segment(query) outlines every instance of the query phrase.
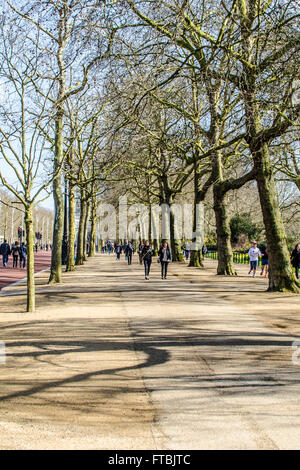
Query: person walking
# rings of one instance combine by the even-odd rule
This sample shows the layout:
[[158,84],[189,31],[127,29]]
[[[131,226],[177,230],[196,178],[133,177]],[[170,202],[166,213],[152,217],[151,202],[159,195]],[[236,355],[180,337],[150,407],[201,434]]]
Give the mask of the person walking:
[[144,246],[144,244],[142,241],[139,245],[138,251],[139,257],[139,261],[141,266],[143,262],[142,259],[142,254]]
[[20,267],[26,268],[24,267],[26,267],[27,249],[27,248],[24,242],[23,241],[20,247]]
[[250,258],[250,270],[248,273],[249,276],[253,270],[253,278],[255,278],[258,261],[258,256],[261,256],[261,253],[258,247],[257,246],[257,242],[255,241],[252,242],[252,247],[249,249],[248,254]]
[[296,278],[299,279],[300,260],[300,243],[297,243],[295,246],[294,250],[292,251],[291,258],[291,263],[292,265],[295,269]]
[[144,262],[145,272],[145,279],[148,280],[149,280],[150,268],[151,268],[152,258],[154,254],[152,247],[150,245],[149,241],[146,241],[144,247],[142,251],[142,261]]
[[161,276],[162,280],[167,278],[168,264],[172,261],[172,254],[167,242],[164,242],[162,246],[160,248],[158,253],[160,262],[161,264]]
[[2,244],[1,244],[0,248],[0,252],[2,256],[3,266],[4,267],[6,267],[8,262],[8,259],[9,255],[11,252],[9,244],[8,245],[6,238]]
[[263,245],[260,250],[261,252],[262,260],[261,258],[262,263],[260,275],[261,277],[264,273],[264,277],[268,277],[268,265],[269,263],[268,258],[268,254],[266,245]]
[[128,265],[130,265],[132,264],[132,256],[134,252],[134,249],[132,243],[129,241],[126,246],[125,251],[125,260],[127,257]]
[[107,251],[108,255],[110,255],[112,251],[112,242],[110,241],[108,241],[106,247],[107,245]]
[[13,264],[13,268],[17,268],[18,266],[18,262],[20,254],[20,248],[18,242],[19,241],[16,241],[12,248]]
[[185,259],[188,261],[190,257],[191,250],[190,247],[190,243],[187,242],[185,245]]
[[119,241],[116,245],[115,250],[116,256],[116,260],[119,261],[120,261],[120,256],[122,251],[122,247]]
[[127,260],[127,250],[128,242],[127,238],[124,242],[124,244],[122,246],[122,251],[124,252],[125,260]]

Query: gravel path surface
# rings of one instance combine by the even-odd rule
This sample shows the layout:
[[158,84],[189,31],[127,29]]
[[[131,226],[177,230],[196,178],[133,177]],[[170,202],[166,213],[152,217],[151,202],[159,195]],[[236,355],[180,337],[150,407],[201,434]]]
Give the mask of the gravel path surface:
[[47,286],[48,273],[41,273],[37,279],[37,312],[33,314],[24,313],[24,285],[11,286],[0,299],[0,339],[6,345],[6,364],[0,364],[0,449],[279,449],[300,448],[300,364],[293,363],[292,342],[300,337],[299,296],[266,293],[266,280],[247,278],[247,266],[238,266],[239,276],[232,278],[215,276],[215,261],[207,260],[207,270],[189,268],[182,264],[171,264],[168,280],[160,280],[159,264],[153,263],[150,281],[144,279],[143,270],[136,261],[129,268],[123,258],[118,264],[113,257],[98,255],[72,273],[64,273],[62,285]]

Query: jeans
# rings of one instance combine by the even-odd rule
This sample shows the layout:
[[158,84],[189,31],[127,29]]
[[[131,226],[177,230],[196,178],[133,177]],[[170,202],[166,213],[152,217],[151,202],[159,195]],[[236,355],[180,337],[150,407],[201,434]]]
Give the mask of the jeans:
[[22,256],[21,258],[20,256],[20,267],[22,266],[24,269],[26,265],[26,256]]
[[298,267],[296,267],[295,270],[296,278],[299,279],[299,270],[300,268]]
[[131,265],[132,259],[132,253],[131,253],[127,255],[128,265]]
[[146,260],[145,258],[144,262],[145,270],[145,276],[148,276],[150,272],[151,262],[151,260]]
[[3,262],[3,266],[5,266],[8,262],[8,254],[3,254],[5,255],[2,255]]
[[168,261],[161,261],[161,274],[162,278],[166,278],[167,274],[168,266]]

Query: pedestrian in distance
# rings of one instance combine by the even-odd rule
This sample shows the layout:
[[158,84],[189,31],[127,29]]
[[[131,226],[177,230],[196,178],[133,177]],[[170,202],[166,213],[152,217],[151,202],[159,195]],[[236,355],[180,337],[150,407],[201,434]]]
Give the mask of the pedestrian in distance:
[[264,245],[260,248],[261,254],[261,263],[262,263],[260,275],[261,277],[264,273],[264,277],[267,277],[268,275],[268,263],[269,265],[268,256],[267,247],[268,246]]
[[23,241],[20,247],[20,267],[26,268],[24,267],[26,267],[27,249],[27,248],[24,242]]
[[127,253],[126,249],[128,245],[128,241],[127,238],[122,246],[122,249],[124,253],[125,257],[126,260],[127,258]]
[[139,261],[141,266],[143,262],[142,259],[143,254],[142,256],[142,254],[144,246],[144,244],[142,241],[139,245],[138,249]]
[[291,258],[291,263],[292,265],[295,269],[296,278],[299,279],[300,261],[300,243],[297,243],[295,246],[294,250],[292,251]]
[[258,261],[258,257],[261,256],[261,253],[258,247],[257,246],[257,242],[255,241],[252,242],[252,247],[249,249],[248,254],[250,258],[250,270],[248,273],[249,276],[253,270],[253,278],[255,278]]
[[167,242],[164,242],[162,246],[160,248],[158,253],[159,257],[159,260],[161,264],[161,276],[162,280],[167,278],[168,264],[172,261],[172,253],[169,247]]
[[8,262],[8,258],[11,253],[11,250],[9,244],[8,245],[6,238],[2,244],[1,244],[0,248],[0,252],[2,256],[3,266],[4,267],[6,267]]
[[190,257],[191,250],[190,245],[191,244],[187,242],[185,245],[185,259],[188,261]]
[[134,249],[132,243],[129,241],[126,246],[125,251],[125,258],[127,258],[128,264],[129,265],[133,264],[132,263],[132,256],[134,252]]
[[13,268],[17,268],[18,267],[18,263],[20,255],[20,249],[18,241],[16,241],[13,246],[12,248],[13,264]]
[[115,250],[116,256],[116,260],[119,261],[120,261],[120,256],[122,251],[122,247],[119,241],[116,245]]
[[150,245],[149,241],[146,241],[142,252],[142,261],[144,262],[145,274],[145,279],[148,280],[149,280],[150,268],[151,268],[152,258],[154,254],[152,247]]

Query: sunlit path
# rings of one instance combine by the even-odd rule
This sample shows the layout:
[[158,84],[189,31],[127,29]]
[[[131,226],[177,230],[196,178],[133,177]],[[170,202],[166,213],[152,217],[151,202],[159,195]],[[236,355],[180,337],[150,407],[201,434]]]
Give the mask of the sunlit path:
[[[1,338],[6,344],[6,365],[0,365],[1,382],[0,401],[0,448],[43,448],[150,449],[253,448],[258,449],[299,448],[300,420],[300,366],[292,363],[292,343],[299,331],[299,323],[291,324],[282,307],[285,303],[294,319],[298,308],[296,296],[271,295],[264,292],[265,280],[252,280],[245,276],[238,278],[216,277],[212,268],[205,271],[192,269],[173,263],[167,280],[160,280],[160,266],[152,263],[150,281],[145,281],[142,268],[135,259],[129,268],[122,257],[120,263],[110,256],[98,255],[73,273],[65,273],[61,286],[47,286],[47,274],[39,276],[37,303],[38,309],[35,314],[23,313],[21,306],[24,301],[24,287],[18,286],[7,291],[7,297],[0,298]],[[281,316],[281,325],[271,325],[270,312],[275,319]]]

